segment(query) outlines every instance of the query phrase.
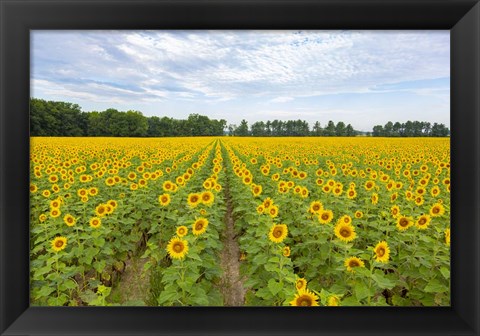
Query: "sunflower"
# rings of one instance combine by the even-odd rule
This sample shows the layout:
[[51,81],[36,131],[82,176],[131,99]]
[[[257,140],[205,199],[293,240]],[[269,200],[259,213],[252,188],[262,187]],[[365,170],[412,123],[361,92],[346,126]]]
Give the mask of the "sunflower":
[[61,214],[61,212],[59,208],[53,208],[52,210],[51,208],[50,215],[51,217],[56,218],[60,216]]
[[173,183],[170,181],[165,181],[162,186],[162,187],[165,192],[172,191],[173,187]]
[[264,208],[267,209],[272,205],[273,205],[273,200],[269,197],[267,197],[263,202],[263,204],[262,202]]
[[386,241],[381,241],[375,246],[374,250],[375,256],[375,260],[378,262],[386,263],[389,261],[390,251],[390,250]]
[[184,237],[188,232],[188,228],[185,226],[179,226],[176,230],[176,232],[177,236],[182,237]]
[[297,290],[298,291],[306,289],[307,285],[307,280],[304,278],[300,278],[296,280],[295,285],[295,286]]
[[64,249],[66,249],[65,248],[67,244],[67,239],[68,238],[59,236],[60,237],[55,237],[51,243],[52,247],[52,249],[56,252],[58,252]]
[[407,230],[407,229],[413,225],[413,219],[410,217],[402,216],[398,216],[397,222],[396,226],[398,230],[403,231]]
[[66,215],[65,215],[63,219],[67,226],[71,226],[70,227],[75,225],[76,221],[76,220],[72,215],[68,214]]
[[354,215],[356,219],[357,217],[358,219],[363,217],[363,212],[361,211],[356,211]]
[[100,217],[102,217],[106,215],[107,213],[107,209],[105,205],[103,204],[101,204],[97,206],[95,210],[95,214]]
[[333,212],[330,210],[322,210],[318,216],[318,219],[321,224],[326,224],[332,221],[333,217]]
[[340,299],[335,295],[333,295],[329,297],[327,301],[327,306],[340,306]]
[[163,194],[158,197],[158,198],[160,205],[164,206],[168,206],[170,204],[171,200],[170,195],[168,194]]
[[262,186],[260,185],[256,185],[252,186],[252,192],[255,197],[260,195],[262,192]]
[[39,217],[39,221],[43,223],[47,218],[47,216],[46,215],[42,213]]
[[265,210],[264,206],[262,205],[264,204],[260,204],[256,209],[256,210],[258,214],[262,214]]
[[355,227],[350,224],[347,224],[341,221],[339,221],[339,223],[335,226],[334,230],[336,237],[345,242],[349,242],[355,239],[356,238]]
[[188,242],[185,240],[181,239],[177,237],[173,237],[169,242],[166,249],[171,259],[183,259],[186,255],[188,252]]
[[282,249],[282,252],[283,256],[288,257],[289,257],[291,252],[290,247],[286,246]]
[[195,193],[190,193],[187,197],[187,202],[189,206],[194,207],[195,207],[200,203],[201,199],[199,194]]
[[116,183],[115,182],[114,178],[110,177],[109,177],[105,180],[105,184],[108,186],[112,186]]
[[205,233],[209,223],[207,219],[202,217],[201,217],[194,222],[192,226],[192,231],[195,236],[201,235],[201,234]]
[[272,205],[268,210],[268,212],[271,218],[273,218],[277,217],[278,213],[278,207],[274,205]]
[[354,190],[356,189],[349,189],[347,192],[347,197],[350,199],[354,199],[357,195],[356,191]]
[[424,201],[424,200],[423,196],[418,196],[414,198],[414,201],[417,206],[419,206],[423,205]]
[[312,201],[310,205],[309,211],[312,213],[318,214],[319,212],[323,210],[323,204],[319,201]]
[[364,267],[364,262],[360,259],[356,257],[350,257],[346,259],[344,264],[347,268],[347,271],[351,272],[355,272],[354,268],[357,267]]
[[446,228],[444,232],[445,236],[445,242],[449,247],[450,245],[450,228],[447,228],[447,230]]
[[432,196],[432,197],[436,197],[439,196],[440,192],[440,188],[438,186],[434,186],[431,190],[431,192],[430,192]]
[[208,189],[207,190],[212,188],[212,183],[211,181],[207,179],[207,180],[204,181],[203,184],[204,189]]
[[288,231],[287,225],[283,224],[274,224],[271,228],[269,234],[269,240],[275,243],[280,243],[287,237]]
[[30,188],[29,189],[31,193],[36,193],[38,191],[38,187],[34,184],[30,184]]
[[245,176],[242,181],[244,185],[250,185],[252,182],[252,178],[249,176]]
[[98,194],[98,188],[94,187],[93,187],[89,189],[88,193],[90,196],[94,196]]
[[417,220],[415,224],[418,229],[426,229],[429,225],[431,221],[431,216],[430,216],[426,214],[422,214]]
[[90,227],[95,228],[95,229],[100,227],[101,225],[101,219],[97,217],[92,217],[89,222]]
[[50,208],[53,209],[58,209],[61,205],[61,203],[59,199],[56,199],[50,202]]
[[433,217],[442,216],[445,212],[444,206],[443,205],[439,203],[436,203],[431,207],[430,211],[430,215]]
[[352,222],[352,220],[350,216],[349,215],[345,215],[341,217],[338,221],[339,222],[341,222],[345,224],[351,224]]
[[318,296],[316,295],[312,292],[306,289],[301,289],[303,290],[299,290],[295,297],[290,303],[291,306],[319,306],[318,301]]
[[45,190],[42,192],[42,196],[46,197],[47,199],[51,194],[52,193],[48,190]]
[[397,218],[400,214],[400,208],[396,205],[395,205],[391,207],[391,215],[395,218]]
[[370,180],[368,181],[366,181],[364,187],[367,191],[369,191],[373,189],[375,185],[375,182]]
[[210,191],[206,191],[201,194],[201,199],[202,203],[208,206],[212,205],[212,204],[214,201],[214,194]]

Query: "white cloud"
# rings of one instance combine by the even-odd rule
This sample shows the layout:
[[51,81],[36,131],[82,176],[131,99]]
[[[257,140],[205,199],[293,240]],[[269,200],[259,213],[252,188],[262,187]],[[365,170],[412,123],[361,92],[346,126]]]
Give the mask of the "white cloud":
[[[170,103],[170,105],[195,104],[198,108],[227,107],[243,107],[243,111],[256,111],[269,104],[294,104],[305,99],[338,94],[379,92],[374,89],[385,84],[450,77],[449,31],[402,31],[398,32],[364,31],[118,31],[34,31],[32,41],[32,90],[36,93],[43,93],[53,96],[57,93],[87,102],[105,102]],[[384,89],[382,93],[407,91],[449,104],[449,90],[396,88]]]

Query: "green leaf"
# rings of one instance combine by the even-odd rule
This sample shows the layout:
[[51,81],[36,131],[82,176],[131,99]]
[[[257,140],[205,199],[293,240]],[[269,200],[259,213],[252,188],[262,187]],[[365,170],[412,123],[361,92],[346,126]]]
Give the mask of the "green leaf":
[[444,292],[448,290],[447,286],[446,286],[439,281],[437,278],[430,280],[426,286],[425,285],[424,291],[428,293],[439,293]]
[[355,285],[355,295],[358,301],[360,301],[365,298],[372,294],[370,292],[369,288],[367,287],[365,283],[361,282],[360,282]]
[[95,261],[93,264],[93,266],[98,273],[102,273],[106,265],[106,261],[104,260],[100,261]]
[[394,286],[395,288],[395,282],[385,277],[383,274],[379,273],[374,273],[376,274],[372,274],[372,278],[377,284],[380,288],[385,289],[392,289]]
[[276,295],[282,290],[283,286],[278,282],[274,279],[270,279],[268,282],[268,288],[274,297]]
[[450,280],[450,271],[449,269],[445,267],[441,267],[440,270],[440,271],[444,278],[448,280],[449,278]]
[[48,296],[56,290],[54,287],[43,286],[36,294],[36,299],[38,299],[42,297],[46,297]]
[[180,294],[173,288],[168,289],[170,290],[166,290],[162,291],[160,295],[157,300],[159,305],[164,305],[167,303],[171,304],[172,303],[180,298]]

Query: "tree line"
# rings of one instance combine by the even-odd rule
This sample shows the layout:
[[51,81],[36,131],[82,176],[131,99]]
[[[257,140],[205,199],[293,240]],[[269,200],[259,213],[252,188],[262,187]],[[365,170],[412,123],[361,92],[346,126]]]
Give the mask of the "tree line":
[[89,136],[122,137],[158,137],[181,136],[222,136],[227,123],[224,119],[218,120],[195,114],[190,114],[188,119],[177,119],[166,117],[145,117],[141,112],[131,110],[124,112],[111,108],[103,111],[82,112],[79,105],[66,102],[50,101],[34,98],[30,98],[30,130],[32,136]]
[[355,136],[359,134],[350,124],[346,125],[341,121],[336,124],[333,121],[329,121],[326,126],[322,128],[320,122],[316,121],[311,131],[308,122],[301,120],[293,120],[283,121],[279,120],[254,122],[249,128],[247,120],[243,119],[239,125],[231,124],[228,127],[228,134],[236,136],[262,136],[260,137],[276,136]]
[[443,124],[433,123],[433,125],[429,122],[412,121],[408,121],[404,123],[396,122],[394,123],[390,121],[383,126],[379,125],[374,126],[373,129],[372,136],[379,137],[445,137],[450,135],[450,130]]
[[450,135],[450,130],[443,124],[414,121],[408,121],[404,123],[388,121],[384,126],[380,125],[374,126],[372,132],[361,132],[354,129],[352,125],[340,121],[336,123],[330,120],[323,128],[318,120],[311,126],[304,120],[286,120],[260,121],[253,123],[250,127],[246,119],[242,120],[238,126],[234,124],[227,125],[227,121],[223,119],[218,120],[197,114],[190,114],[187,119],[176,119],[168,117],[145,117],[141,112],[132,110],[124,112],[112,108],[102,111],[83,112],[78,104],[30,98],[30,127],[32,136],[83,136],[128,137],[170,137],[193,136],[219,136],[223,135],[265,137],[274,136],[331,136],[348,137],[362,135],[380,137],[420,137],[424,136],[443,137]]

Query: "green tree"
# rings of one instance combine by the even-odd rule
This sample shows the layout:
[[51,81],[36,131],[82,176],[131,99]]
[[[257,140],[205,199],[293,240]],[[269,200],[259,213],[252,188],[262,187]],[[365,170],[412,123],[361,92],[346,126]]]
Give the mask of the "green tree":
[[248,122],[244,119],[243,119],[240,124],[236,130],[236,131],[235,135],[242,136],[247,136],[249,135],[249,131]]

